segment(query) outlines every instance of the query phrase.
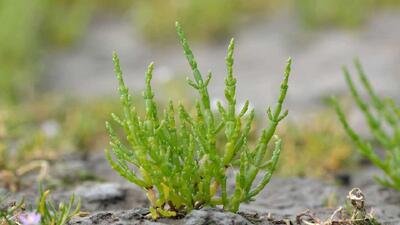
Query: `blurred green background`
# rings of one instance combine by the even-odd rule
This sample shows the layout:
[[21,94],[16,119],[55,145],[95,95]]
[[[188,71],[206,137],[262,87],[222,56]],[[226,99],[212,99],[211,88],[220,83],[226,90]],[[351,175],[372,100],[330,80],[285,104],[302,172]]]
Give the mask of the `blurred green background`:
[[34,0],[30,1],[16,0],[0,0],[0,19],[1,23],[0,36],[0,58],[1,72],[0,87],[3,91],[0,99],[14,101],[25,99],[37,91],[37,87],[43,66],[42,57],[46,52],[56,49],[68,48],[79,42],[88,30],[89,25],[104,14],[110,14],[124,18],[132,22],[132,29],[136,29],[145,40],[155,45],[164,44],[175,40],[174,21],[181,22],[192,41],[207,41],[226,40],[239,25],[248,24],[281,11],[290,11],[304,27],[316,29],[325,28],[333,26],[356,28],[363,24],[374,11],[384,8],[394,8],[400,6],[400,0],[356,0],[352,1],[338,0],[300,0],[296,1],[260,0],[135,0],[100,1],[90,0],[83,1],[73,0]]

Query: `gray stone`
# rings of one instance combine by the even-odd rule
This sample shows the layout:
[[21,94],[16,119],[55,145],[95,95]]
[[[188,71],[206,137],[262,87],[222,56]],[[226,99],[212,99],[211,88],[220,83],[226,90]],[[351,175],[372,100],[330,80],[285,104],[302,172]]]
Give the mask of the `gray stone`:
[[146,225],[150,225],[154,224],[161,225],[164,223],[156,223],[151,221],[145,220],[145,216],[150,212],[146,209],[132,209],[134,210],[124,211],[98,212],[92,215],[82,218],[75,218],[68,223],[70,225],[94,225],[92,224],[101,225],[137,225],[141,224]]
[[181,224],[188,225],[204,225],[208,224],[219,225],[231,224],[240,225],[249,225],[253,224],[246,219],[240,215],[229,212],[224,212],[214,208],[210,208],[206,209],[200,210],[195,210],[186,216],[184,220],[186,220]]
[[80,186],[77,187],[75,191],[76,195],[77,195],[83,198],[89,202],[107,201],[112,200],[118,199],[122,199],[124,198],[126,194],[126,190],[121,187],[120,185],[113,183],[102,183],[100,184],[87,184]]
[[82,209],[89,211],[108,210],[112,209],[116,209],[120,207],[125,204],[126,199],[128,190],[120,185],[115,183],[87,183],[77,187],[74,192],[77,196],[81,198],[82,204]]

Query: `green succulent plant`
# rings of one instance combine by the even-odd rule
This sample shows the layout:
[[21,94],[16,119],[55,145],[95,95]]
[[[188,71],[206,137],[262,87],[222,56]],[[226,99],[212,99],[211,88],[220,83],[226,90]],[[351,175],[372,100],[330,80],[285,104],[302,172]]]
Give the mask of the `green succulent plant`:
[[[254,109],[250,110],[248,101],[238,113],[236,106],[236,79],[233,74],[233,64],[234,40],[232,39],[229,45],[226,58],[227,72],[225,79],[225,90],[226,106],[218,102],[218,111],[212,111],[208,90],[208,86],[212,76],[210,72],[204,80],[199,70],[195,59],[180,25],[176,22],[176,29],[186,57],[193,72],[194,80],[187,79],[189,85],[197,91],[199,97],[195,105],[196,115],[191,115],[182,104],[175,105],[171,100],[161,119],[158,112],[151,84],[152,75],[154,64],[150,64],[146,73],[146,87],[143,95],[146,109],[144,118],[140,117],[132,103],[132,98],[124,82],[118,56],[114,52],[113,59],[117,78],[119,82],[119,92],[123,110],[123,117],[112,114],[113,120],[124,129],[126,140],[120,140],[111,123],[106,123],[110,138],[110,144],[111,150],[105,150],[106,156],[114,170],[129,181],[141,187],[145,192],[151,204],[150,210],[152,218],[165,217],[173,217],[204,206],[222,206],[224,210],[235,212],[239,209],[240,203],[250,201],[268,184],[277,165],[281,150],[281,140],[275,135],[275,147],[270,160],[266,161],[266,156],[272,154],[267,151],[269,144],[280,121],[288,115],[288,111],[282,112],[282,105],[286,96],[291,65],[291,58],[287,63],[278,101],[274,109],[268,108],[267,113],[269,121],[268,128],[263,129],[255,147],[249,146],[248,139],[255,113]],[[236,181],[234,190],[229,190],[227,183],[228,174],[232,170]],[[225,138],[216,138],[222,133]],[[261,173],[259,179],[255,178]]]
[[390,98],[383,99],[376,94],[366,76],[359,61],[355,60],[355,66],[360,80],[369,97],[370,102],[368,102],[362,98],[353,81],[347,68],[343,68],[344,75],[353,97],[357,105],[363,114],[371,132],[373,134],[374,138],[385,150],[385,154],[383,158],[377,153],[369,141],[362,139],[350,126],[343,111],[337,101],[338,100],[333,99],[333,103],[340,120],[347,133],[354,142],[360,151],[361,154],[367,158],[376,166],[384,172],[386,176],[385,178],[375,177],[378,182],[385,186],[387,186],[400,191],[400,107]]

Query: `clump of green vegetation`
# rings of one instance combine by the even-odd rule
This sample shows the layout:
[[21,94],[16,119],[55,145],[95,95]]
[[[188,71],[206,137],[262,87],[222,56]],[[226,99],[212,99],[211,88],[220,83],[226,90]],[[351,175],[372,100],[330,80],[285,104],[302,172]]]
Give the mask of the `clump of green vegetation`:
[[[291,65],[291,59],[288,60],[278,102],[274,109],[268,108],[267,112],[270,123],[268,128],[264,129],[255,147],[249,146],[247,140],[254,117],[254,109],[249,112],[249,105],[248,100],[240,112],[236,112],[236,79],[233,75],[233,59],[234,43],[233,38],[229,45],[226,59],[227,69],[225,96],[227,102],[225,108],[221,102],[217,103],[219,114],[212,111],[207,87],[211,79],[211,72],[204,81],[199,69],[180,25],[176,23],[176,28],[187,59],[194,75],[194,80],[188,79],[188,84],[198,91],[199,98],[196,102],[196,116],[191,115],[181,103],[177,108],[171,100],[161,119],[158,114],[151,83],[154,65],[150,64],[146,73],[146,87],[143,95],[146,108],[144,118],[139,117],[132,103],[132,98],[124,82],[118,56],[114,54],[113,59],[115,66],[115,72],[119,82],[119,91],[123,108],[123,118],[113,114],[113,120],[124,129],[127,140],[121,141],[110,123],[106,123],[110,138],[111,151],[106,149],[106,155],[112,167],[124,178],[144,189],[151,204],[150,210],[152,218],[165,217],[171,217],[186,213],[197,207],[222,205],[225,210],[236,212],[242,202],[250,201],[268,184],[276,167],[281,151],[281,140],[275,135],[275,148],[269,161],[264,161],[267,151],[267,147],[273,136],[279,122],[287,116],[288,111],[282,112],[282,105],[286,96]],[[228,190],[227,185],[228,171],[234,171],[236,179],[236,184],[234,190]],[[259,173],[263,173],[257,185],[252,185]],[[216,138],[221,132],[224,136],[223,140]],[[239,167],[238,171],[234,170],[234,166]]]
[[[19,117],[14,118],[15,114],[10,113],[12,111],[0,110],[0,187],[6,188],[12,191],[17,191],[22,186],[21,182],[23,177],[34,170],[39,170],[38,176],[38,180],[42,180],[47,174],[48,164],[44,159],[48,158],[51,151],[49,151],[46,138],[42,132],[32,129],[31,131],[29,126],[23,126],[17,125],[15,120]],[[41,154],[40,158],[36,157]],[[23,129],[23,133],[19,132]]]
[[368,80],[358,60],[355,60],[355,65],[360,80],[368,95],[370,102],[368,102],[362,98],[353,81],[347,68],[345,66],[343,69],[344,74],[352,95],[357,105],[362,112],[369,127],[375,139],[386,151],[383,160],[373,148],[370,142],[362,139],[350,126],[343,111],[336,100],[334,98],[333,102],[340,120],[347,133],[357,146],[359,149],[361,154],[367,158],[385,173],[386,177],[382,178],[376,177],[376,180],[383,185],[393,188],[400,191],[400,107],[390,98],[383,99],[376,94]]
[[27,2],[23,1],[4,0],[0,2],[0,19],[2,22],[2,26],[0,30],[0,67],[2,68],[0,74],[0,87],[2,91],[2,95],[0,97],[2,101],[10,99],[13,100],[18,97],[20,91],[24,90],[25,94],[30,92],[32,90],[32,86],[28,84],[32,82],[32,77],[27,76],[28,70],[33,68],[35,63],[33,59],[38,44],[37,39],[36,24],[32,23],[35,19],[38,12],[42,11],[42,5],[38,3],[40,2],[35,0]]
[[[251,21],[255,21],[261,17],[265,17],[277,11],[285,11],[289,8],[293,8],[292,12],[298,16],[300,21],[306,26],[312,28],[323,28],[329,26],[335,26],[349,28],[357,28],[370,18],[373,13],[376,9],[393,8],[398,8],[400,5],[398,0],[354,0],[350,1],[342,0],[252,0],[221,0],[217,1],[211,0],[188,0],[184,1],[174,0],[138,0],[131,5],[134,17],[135,28],[139,29],[145,40],[156,42],[164,42],[173,40],[174,34],[171,30],[173,21],[179,20],[186,27],[191,39],[202,40],[208,40],[222,39],[231,34],[238,25]],[[207,23],[204,22],[204,18],[207,18]]]
[[373,13],[378,8],[392,7],[391,8],[400,6],[399,1],[393,0],[354,0],[350,1],[342,0],[296,0],[294,3],[295,11],[300,17],[304,25],[314,28],[330,26],[346,27],[351,28],[357,27],[363,24]]
[[59,148],[63,149],[67,148],[86,154],[94,150],[98,150],[103,146],[108,143],[108,137],[107,133],[104,129],[103,121],[109,117],[109,111],[116,109],[118,105],[118,101],[105,99],[92,99],[89,101],[77,101],[73,100],[66,104],[69,105],[68,109],[59,109],[60,114],[56,120],[60,125],[60,133],[58,139],[63,143],[59,143]]
[[28,2],[21,0],[2,0],[0,3],[0,20],[2,24],[0,31],[0,67],[2,68],[0,72],[0,89],[2,90],[1,101],[15,101],[26,100],[28,96],[32,96],[36,89],[36,83],[40,69],[40,60],[45,49],[49,49],[53,47],[63,47],[72,43],[82,35],[89,22],[92,9],[92,1],[75,1],[33,0]]
[[[172,0],[167,1],[163,0],[139,0],[134,4],[133,8],[135,19],[135,24],[140,30],[147,40],[162,42],[174,40],[174,33],[172,27],[173,22],[177,20],[181,21],[182,25],[188,28],[192,39],[201,40],[214,40],[217,38],[224,38],[231,33],[237,24],[245,17],[250,15],[254,17],[255,14],[262,14],[270,8],[279,3],[275,0],[253,0],[249,1],[241,0],[188,0],[186,1]],[[203,20],[207,17],[207,23]]]
[[55,0],[46,0],[41,4],[45,6],[42,16],[45,21],[41,21],[40,28],[37,30],[45,35],[44,40],[45,41],[53,47],[64,47],[72,44],[80,38],[86,30],[94,14],[96,6],[93,0],[82,1],[74,0],[69,1],[65,0],[53,1]]
[[[313,123],[305,122],[298,123],[292,122],[285,122],[278,131],[281,138],[285,140],[285,153],[281,156],[279,165],[277,171],[278,174],[288,176],[303,176],[320,177],[332,175],[340,170],[350,167],[353,153],[352,146],[346,135],[342,132],[341,127],[331,119],[332,113],[323,111],[311,117]],[[305,120],[310,122],[310,119]]]
[[[94,150],[97,150],[108,143],[108,135],[102,124],[109,116],[109,112],[115,110],[119,104],[118,100],[102,98],[102,99],[79,100],[72,98],[68,98],[57,96],[41,95],[41,98],[34,101],[23,102],[16,104],[0,104],[0,187],[5,188],[12,192],[20,190],[33,184],[37,181],[48,180],[49,165],[53,162],[67,154],[74,153],[84,158]],[[76,174],[75,177],[81,177],[80,182],[87,176],[83,174]],[[35,179],[31,179],[33,174],[37,175]],[[138,109],[140,113],[144,109]]]
[[319,27],[329,25],[335,25],[347,27],[352,27],[359,26],[365,19],[368,14],[369,7],[372,1],[368,0],[355,0],[351,1],[341,0],[326,0],[322,1],[316,0],[301,0],[296,2],[295,6],[304,24],[311,27]]
[[[96,142],[106,144],[107,135],[105,131],[96,125],[104,121],[110,109],[108,102],[103,101],[94,106],[98,101],[92,101],[93,104],[85,104],[63,98],[43,96],[34,102],[29,101],[23,103],[2,105],[0,112],[0,186],[11,191],[17,191],[32,184],[33,179],[24,179],[33,173],[37,174],[37,180],[40,181],[47,178],[49,164],[54,160],[65,154],[72,152],[76,152],[85,153],[94,148]],[[88,138],[87,132],[91,132],[92,136]],[[65,104],[70,107],[65,108]]]

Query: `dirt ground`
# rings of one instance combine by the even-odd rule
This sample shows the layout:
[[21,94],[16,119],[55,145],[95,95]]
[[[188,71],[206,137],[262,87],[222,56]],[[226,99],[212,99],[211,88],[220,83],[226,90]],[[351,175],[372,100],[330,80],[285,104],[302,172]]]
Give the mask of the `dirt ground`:
[[[367,207],[371,209],[382,224],[395,225],[400,224],[400,193],[391,190],[374,183],[372,176],[380,173],[369,166],[353,172],[346,175],[345,184],[339,184],[339,180],[328,182],[315,179],[301,178],[284,178],[275,176],[270,183],[257,197],[255,201],[241,206],[240,211],[243,216],[207,209],[194,212],[182,220],[162,220],[155,223],[143,219],[148,205],[145,195],[135,186],[127,182],[111,169],[101,153],[96,153],[84,160],[79,157],[71,157],[54,163],[50,174],[51,184],[56,187],[53,191],[53,198],[56,202],[61,200],[66,201],[68,196],[74,193],[82,199],[82,211],[91,212],[88,216],[73,220],[70,224],[215,224],[213,223],[202,223],[203,220],[215,220],[221,222],[220,218],[236,221],[231,224],[274,224],[267,218],[272,218],[276,221],[290,220],[295,221],[296,215],[309,209],[322,219],[328,219],[337,207],[344,204],[348,192],[354,187],[359,187],[365,195]],[[37,193],[37,184],[26,184],[19,193],[12,196],[11,201],[23,197],[29,202],[34,202],[34,193]],[[194,223],[188,223],[191,217]]]

